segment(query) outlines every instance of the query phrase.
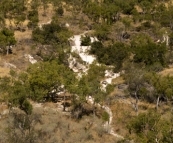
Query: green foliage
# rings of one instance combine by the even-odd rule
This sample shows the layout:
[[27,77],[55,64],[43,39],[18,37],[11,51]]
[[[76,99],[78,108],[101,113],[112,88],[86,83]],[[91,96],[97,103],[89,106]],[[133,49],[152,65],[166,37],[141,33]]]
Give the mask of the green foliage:
[[91,40],[89,36],[82,36],[81,39],[81,46],[89,46],[91,44]]
[[93,42],[91,46],[91,50],[90,53],[95,54],[97,57],[99,62],[103,63],[107,65],[114,65],[115,67],[116,72],[118,70],[122,67],[122,64],[124,61],[128,56],[128,48],[124,43],[118,42],[113,45],[107,46],[109,47],[105,47],[99,42]]
[[32,109],[33,109],[31,104],[28,100],[24,100],[22,104],[22,107],[21,107],[26,113],[30,115],[32,113]]
[[90,70],[89,68],[88,73],[87,75],[83,75],[81,79],[79,81],[77,89],[77,93],[80,97],[82,101],[85,101],[86,100],[86,96],[88,96],[89,95],[94,97],[96,103],[97,101],[97,103],[101,101],[105,98],[105,93],[102,91],[101,90],[100,80],[104,75],[105,67],[103,66],[99,66],[95,64],[91,64],[93,65],[90,65]]
[[108,95],[112,92],[114,91],[114,85],[110,84],[109,83],[106,87],[106,91]]
[[101,24],[103,25],[96,25],[95,28],[95,34],[99,41],[109,40],[108,39],[108,35],[110,32],[110,26],[106,24]]
[[168,99],[171,99],[172,97],[173,91],[172,89],[173,77],[168,76],[164,77],[162,77],[158,75],[155,73],[149,73],[144,77],[147,79],[148,83],[150,83],[155,89],[155,94],[153,94],[157,97],[164,97]]
[[16,42],[14,35],[14,32],[6,28],[5,28],[1,30],[0,33],[0,37],[1,37],[0,41],[0,45],[4,47],[5,46],[14,45]]
[[147,65],[153,65],[155,63],[160,63],[163,67],[166,63],[165,62],[165,56],[167,49],[166,50],[166,45],[164,44],[157,44],[153,42],[152,41],[148,36],[144,35],[139,35],[135,37],[134,36],[134,40],[132,40],[131,45],[132,52],[135,54],[134,57],[134,61],[138,63],[140,62],[144,62]]
[[56,12],[59,16],[63,16],[64,11],[62,6],[58,7],[58,9],[56,11]]
[[12,77],[5,77],[1,78],[0,84],[1,88],[1,92],[4,96],[4,100],[6,100],[9,104],[10,107],[18,107],[23,110],[28,114],[31,114],[32,112],[32,106],[28,100],[26,99],[30,97],[29,86],[27,80],[27,74],[23,73],[19,74],[17,74],[13,71],[10,71],[10,73]]
[[127,127],[129,130],[129,131],[131,134],[134,133],[136,134],[135,141],[138,142],[148,143],[149,142],[154,142],[157,140],[159,140],[159,142],[164,142],[171,143],[172,141],[172,125],[173,127],[172,120],[172,116],[171,114],[171,118],[166,119],[162,119],[160,114],[155,112],[156,111],[148,111],[147,113],[143,113],[139,114],[139,116],[132,119],[128,125]]
[[63,85],[64,85],[66,90],[71,92],[74,88],[76,81],[76,79],[74,73],[68,68],[63,65],[58,64],[56,61],[52,61],[50,62],[44,62],[35,64],[28,68],[29,76],[29,81],[30,87],[31,93],[32,91],[31,97],[33,100],[42,101],[44,97],[45,98],[52,100],[54,100],[54,94],[51,94],[53,90],[57,91],[60,86]]
[[43,26],[42,30],[38,28],[34,29],[32,34],[33,40],[39,43],[44,44],[49,44],[53,45],[67,43],[68,39],[71,35],[71,34],[68,30],[68,29],[64,27],[60,27],[58,23],[52,22],[51,24],[43,25]]
[[2,52],[5,53],[6,51],[7,55],[9,51],[9,47],[12,45],[15,45],[16,43],[15,37],[14,36],[14,32],[6,28],[5,28],[1,30],[0,33],[0,47],[2,48]]
[[38,17],[38,11],[36,10],[31,10],[33,11],[29,11],[28,14],[28,19],[31,21],[28,23],[28,27],[33,29],[36,28],[39,20]]
[[26,9],[25,5],[25,1],[23,0],[1,0],[0,3],[0,12],[2,15],[2,17],[11,19],[13,18],[15,19],[19,17],[25,13]]
[[105,111],[102,113],[102,117],[103,121],[109,121],[109,114]]
[[15,20],[14,24],[15,22],[16,27],[18,27],[21,23],[25,21],[26,17],[26,15],[25,14],[21,14],[21,15],[16,16]]
[[157,125],[159,123],[160,119],[160,115],[152,111],[147,112],[149,113],[142,113],[137,116],[139,117],[134,118],[128,126],[129,131],[131,132],[135,132],[138,136],[138,141],[146,143],[149,142],[155,142],[155,138],[159,132],[159,129]]

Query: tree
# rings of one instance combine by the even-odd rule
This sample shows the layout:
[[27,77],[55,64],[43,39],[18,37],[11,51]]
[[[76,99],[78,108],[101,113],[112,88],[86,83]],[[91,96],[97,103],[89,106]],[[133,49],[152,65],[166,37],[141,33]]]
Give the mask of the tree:
[[170,4],[167,9],[167,10],[164,11],[161,17],[161,24],[166,27],[168,26],[168,28],[169,26],[172,31],[173,27],[173,21],[172,23],[173,17],[173,6]]
[[34,143],[38,142],[39,138],[38,137],[38,132],[35,128],[35,126],[40,120],[40,116],[36,114],[28,115],[22,113],[18,113],[14,111],[14,112],[9,115],[10,121],[8,121],[8,128],[6,128],[6,130],[8,134],[7,136],[8,136],[6,141],[8,141],[10,143]]
[[56,11],[56,12],[59,16],[63,16],[64,12],[64,11],[62,6],[58,7],[58,9]]
[[114,71],[117,71],[121,69],[122,67],[122,65],[124,61],[128,56],[128,46],[121,42],[117,42],[112,45],[110,45],[106,47],[103,46],[102,43],[98,42],[93,42],[91,46],[91,48],[90,53],[95,54],[97,57],[98,61],[107,65],[114,65],[115,67]]
[[0,41],[0,46],[3,47],[4,52],[5,50],[6,48],[6,54],[8,55],[9,54],[10,46],[16,44],[16,41],[14,36],[14,32],[6,28],[5,28],[1,30],[0,33],[0,38],[1,36]]
[[103,121],[108,122],[107,132],[109,133],[109,118],[110,118],[108,113],[105,111],[102,113],[102,117]]
[[133,132],[137,134],[136,141],[145,143],[150,142],[156,142],[158,140],[157,136],[159,135],[159,131],[160,129],[158,125],[160,121],[160,115],[154,112],[154,111],[150,111],[146,113],[143,113],[139,114],[139,116],[131,120],[131,121],[127,127],[128,127],[130,133],[134,133]]
[[108,35],[110,32],[110,26],[106,24],[102,24],[100,25],[96,25],[95,30],[95,34],[99,41],[104,41],[108,39]]
[[38,11],[36,10],[31,10],[33,11],[29,11],[28,14],[28,19],[31,21],[28,23],[28,27],[33,29],[36,28],[39,20],[38,17]]
[[166,102],[167,101],[172,98],[173,91],[172,88],[173,78],[169,76],[165,77],[161,77],[161,76],[155,73],[149,73],[151,74],[147,74],[146,77],[146,78],[149,84],[150,83],[154,88],[154,92],[153,96],[154,95],[156,99],[156,108],[157,110],[159,105],[160,99],[161,98],[165,98]]
[[130,26],[131,26],[132,20],[130,18],[126,17],[122,19],[122,21],[125,27],[125,31],[129,30]]
[[144,96],[146,96],[147,92],[147,90],[145,86],[145,82],[144,77],[145,72],[140,69],[139,69],[136,67],[132,67],[131,66],[130,71],[125,77],[126,81],[128,85],[128,89],[130,96],[130,97],[134,97],[135,98],[135,102],[133,102],[131,101],[132,104],[135,110],[137,117],[138,115],[138,104],[139,100],[143,94],[143,92],[145,93]]
[[91,40],[90,37],[86,35],[87,36],[82,36],[81,39],[81,46],[89,46],[91,44]]
[[135,142],[141,142],[145,143],[152,142],[157,142],[155,143],[164,142],[171,143],[173,138],[172,135],[172,126],[173,128],[172,119],[172,113],[170,114],[170,118],[162,118],[161,114],[158,113],[153,110],[150,110],[145,113],[140,113],[138,117],[136,117],[132,118],[130,122],[128,123],[127,128],[129,129],[129,133],[135,135],[135,139],[134,137]]
[[113,30],[117,31],[116,32],[116,39],[121,42],[123,39],[122,35],[123,37],[123,33],[126,29],[124,28],[126,28],[124,23],[119,21],[115,23],[113,27]]
[[0,83],[1,88],[1,92],[5,101],[8,102],[9,108],[11,109],[13,107],[18,107],[22,110],[25,111],[26,114],[30,115],[32,112],[32,106],[28,100],[28,99],[30,96],[28,81],[28,77],[26,73],[22,73],[18,74],[13,71],[10,71],[10,73],[11,77],[5,77],[1,78]]
[[140,35],[142,34],[135,36],[133,40],[131,42],[131,49],[133,54],[134,52],[134,62],[141,63],[139,62],[143,62],[147,65],[152,65],[157,62],[164,66],[166,65],[165,58],[166,51],[167,51],[165,43],[157,44],[153,42],[152,41],[150,37],[146,35]]
[[59,64],[55,61],[50,61],[52,62],[45,62],[37,63],[33,65],[28,68],[29,78],[29,82],[31,93],[32,91],[31,98],[34,100],[39,101],[43,101],[44,99],[54,101],[55,99],[56,94],[61,86],[64,85],[64,89],[65,89],[70,92],[73,88],[73,85],[75,85],[76,79],[74,74],[69,68]]
[[33,30],[32,35],[33,40],[39,43],[44,44],[54,45],[68,43],[68,39],[71,35],[71,34],[66,27],[62,27],[56,22],[51,22],[51,24],[49,24],[43,25],[42,29],[36,28],[37,29]]
[[[24,14],[21,15],[17,15],[19,16],[15,17],[15,21],[14,22],[16,26],[16,28],[18,28],[20,24],[20,27],[25,20],[26,19],[26,15]],[[21,31],[21,28],[20,29]]]
[[1,13],[0,15],[0,25],[3,29],[5,25],[5,20],[3,15]]

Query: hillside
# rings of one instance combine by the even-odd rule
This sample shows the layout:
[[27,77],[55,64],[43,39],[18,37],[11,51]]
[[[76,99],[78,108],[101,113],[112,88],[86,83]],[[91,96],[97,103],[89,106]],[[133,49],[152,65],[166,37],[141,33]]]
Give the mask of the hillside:
[[172,111],[173,87],[173,67],[172,69],[173,54],[172,50],[173,44],[173,9],[172,0],[130,0],[128,1],[122,0],[33,0],[0,0],[0,96],[0,142],[9,143],[47,143],[52,142],[59,143],[69,143],[73,142],[78,143],[115,143],[172,143],[173,138],[172,123],[173,116]]

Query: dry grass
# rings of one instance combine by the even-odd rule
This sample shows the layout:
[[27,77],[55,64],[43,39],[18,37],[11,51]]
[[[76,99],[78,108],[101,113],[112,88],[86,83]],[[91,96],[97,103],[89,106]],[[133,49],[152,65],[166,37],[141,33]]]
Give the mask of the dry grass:
[[111,92],[110,96],[114,96],[118,95],[123,96],[125,95],[124,91],[118,89],[118,87],[115,87],[113,92]]
[[32,34],[32,30],[26,30],[25,32],[17,31],[14,32],[15,36],[15,38],[18,42],[23,40],[26,39],[31,39]]
[[[81,120],[75,121],[69,117],[68,116],[64,116],[61,112],[54,112],[54,103],[48,103],[44,106],[48,106],[47,114],[44,114],[44,108],[42,107],[34,107],[33,115],[29,116],[29,118],[33,120],[33,124],[31,124],[35,138],[35,141],[38,143],[46,142],[47,143],[51,142],[66,143],[82,143],[80,142],[87,143],[112,143],[117,141],[118,140],[114,137],[106,133],[103,127],[103,122],[99,118],[92,116],[86,116]],[[6,122],[4,124],[4,119],[0,120],[3,125],[0,124],[0,134],[9,124],[9,127],[15,127],[10,129],[17,131],[19,127],[15,124],[14,126],[13,118],[10,114],[9,118],[6,118]],[[8,136],[5,132],[4,135],[0,137],[0,142],[2,139],[6,140]],[[17,137],[21,137],[21,132],[17,133]],[[24,133],[28,134],[30,133],[26,132]],[[13,134],[13,132],[10,133]],[[6,138],[3,137],[5,136]]]
[[53,5],[51,4],[46,5],[48,6],[45,11],[46,16],[45,14],[44,16],[44,10],[43,6],[40,6],[38,9],[38,14],[39,20],[38,25],[52,21],[51,20],[53,15],[55,14]]
[[[127,134],[129,134],[126,126],[127,126],[131,119],[136,116],[136,113],[131,103],[132,100],[132,103],[134,99],[126,98],[124,99],[117,99],[112,101],[111,109],[113,113],[113,120],[112,125],[114,129],[115,132],[123,136],[127,136]],[[146,102],[142,102],[140,100],[138,105],[139,107],[139,114],[142,113],[144,113],[148,111],[148,109],[155,109],[155,104],[150,104]],[[160,108],[158,112],[162,112],[163,108]]]
[[167,68],[169,69],[165,69],[159,73],[161,76],[165,76],[170,75],[168,76],[173,76],[173,68]]
[[121,76],[119,77],[118,77],[112,80],[112,83],[117,85],[120,84],[124,83],[124,80],[122,76]]
[[0,67],[0,77],[8,76],[9,74],[10,69],[8,68]]

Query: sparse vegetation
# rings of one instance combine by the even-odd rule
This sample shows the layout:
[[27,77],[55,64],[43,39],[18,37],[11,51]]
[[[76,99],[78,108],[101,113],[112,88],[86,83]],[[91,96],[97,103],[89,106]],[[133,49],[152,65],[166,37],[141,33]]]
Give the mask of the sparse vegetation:
[[[2,104],[2,112],[0,104],[0,119],[3,123],[0,123],[0,142],[19,143],[65,142],[69,143],[88,142],[94,142],[105,143],[118,142],[117,137],[108,134],[104,127],[104,123],[112,118],[102,107],[106,106],[112,109],[113,116],[113,120],[110,126],[117,133],[125,138],[119,142],[133,142],[149,143],[160,142],[171,143],[173,139],[172,136],[172,108],[173,86],[172,62],[173,28],[173,4],[171,0],[105,0],[9,0],[0,0],[0,60],[0,101]],[[95,62],[91,64],[84,62],[79,54],[70,52],[71,46],[75,43],[71,43],[69,39],[75,34],[86,34],[81,39],[81,46],[91,46],[87,49],[90,54],[96,58]],[[69,68],[69,58],[70,56],[75,58],[72,65],[77,68],[84,72],[81,74]],[[109,83],[115,71],[120,75],[119,79],[113,79],[113,83]],[[105,71],[112,69],[114,70],[105,76]],[[57,107],[61,106],[62,111],[61,113]],[[37,103],[42,106],[40,108],[36,107]],[[108,83],[105,78],[110,78]],[[50,103],[52,107],[48,107],[48,103]],[[94,37],[95,41],[90,40]]]

